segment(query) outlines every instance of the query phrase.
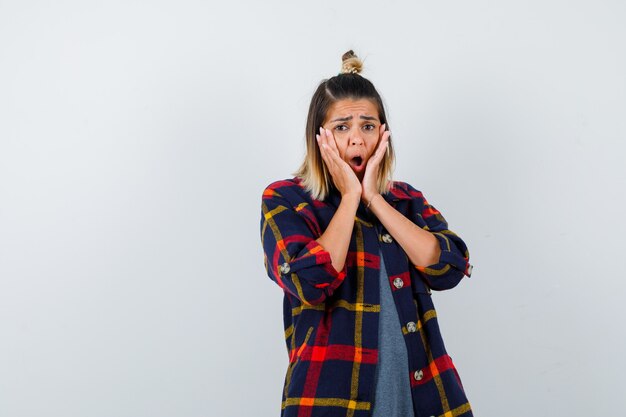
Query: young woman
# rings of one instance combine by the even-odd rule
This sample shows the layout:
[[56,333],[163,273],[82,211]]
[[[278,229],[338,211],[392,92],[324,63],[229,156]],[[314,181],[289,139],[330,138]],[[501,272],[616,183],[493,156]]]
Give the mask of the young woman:
[[426,199],[422,193],[407,183],[391,180],[394,152],[382,100],[372,83],[360,75],[362,62],[350,51],[343,55],[342,73],[320,83],[311,101],[306,128],[307,155],[294,178],[276,181],[265,188],[262,199],[261,236],[267,275],[284,290],[284,323],[289,362],[282,395],[282,416],[349,416],[403,417],[410,416],[473,416],[456,368],[444,347],[430,290],[444,290],[456,286],[462,278],[471,274],[468,249],[463,240],[449,229],[446,220]]

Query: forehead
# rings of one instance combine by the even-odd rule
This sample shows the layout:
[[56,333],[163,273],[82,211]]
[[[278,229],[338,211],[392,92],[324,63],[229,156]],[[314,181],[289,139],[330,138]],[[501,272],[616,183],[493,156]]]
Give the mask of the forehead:
[[337,101],[329,107],[326,117],[326,121],[329,121],[338,118],[350,116],[357,118],[362,115],[365,116],[373,116],[379,118],[377,106],[371,100],[365,99],[359,99],[355,100],[351,99],[343,99]]

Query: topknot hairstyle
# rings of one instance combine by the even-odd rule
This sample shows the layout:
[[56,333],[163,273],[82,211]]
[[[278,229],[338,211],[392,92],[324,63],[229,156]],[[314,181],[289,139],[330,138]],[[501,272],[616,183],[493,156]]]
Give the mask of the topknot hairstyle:
[[350,50],[343,54],[342,59],[341,74],[360,74],[363,68],[363,64],[362,62],[353,51],[354,50]]

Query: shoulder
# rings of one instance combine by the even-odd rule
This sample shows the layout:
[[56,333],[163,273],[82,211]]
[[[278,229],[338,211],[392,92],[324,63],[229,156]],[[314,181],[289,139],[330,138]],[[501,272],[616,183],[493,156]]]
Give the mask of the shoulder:
[[296,205],[304,201],[309,201],[311,198],[308,192],[304,188],[301,183],[301,179],[297,177],[290,178],[274,181],[265,187],[262,196],[263,200],[277,198],[285,200],[293,205]]
[[424,197],[421,191],[406,182],[400,181],[393,181],[389,192],[391,199],[401,199],[399,200],[408,199],[406,200],[415,199],[423,199]]

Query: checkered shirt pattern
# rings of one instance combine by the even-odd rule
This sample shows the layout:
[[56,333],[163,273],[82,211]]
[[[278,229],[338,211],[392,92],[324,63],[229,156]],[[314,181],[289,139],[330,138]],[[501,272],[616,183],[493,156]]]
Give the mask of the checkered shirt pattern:
[[263,191],[260,230],[266,273],[284,291],[283,312],[285,339],[289,361],[283,388],[281,417],[371,417],[375,390],[374,377],[378,359],[378,329],[380,306],[379,277],[380,263],[379,252],[383,255],[406,346],[409,360],[406,376],[410,380],[415,416],[466,417],[473,415],[458,373],[444,346],[431,296],[431,290],[445,290],[456,286],[464,276],[470,276],[469,252],[463,240],[448,228],[448,224],[439,211],[429,204],[421,192],[404,182],[394,181],[391,191],[382,195],[389,204],[420,227],[433,233],[440,245],[441,253],[438,263],[424,267],[414,265],[376,217],[361,203],[356,213],[354,226],[344,269],[338,272],[332,265],[330,255],[316,240],[327,227],[341,202],[341,195],[334,189],[324,201],[312,199],[298,177],[274,182]]

